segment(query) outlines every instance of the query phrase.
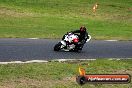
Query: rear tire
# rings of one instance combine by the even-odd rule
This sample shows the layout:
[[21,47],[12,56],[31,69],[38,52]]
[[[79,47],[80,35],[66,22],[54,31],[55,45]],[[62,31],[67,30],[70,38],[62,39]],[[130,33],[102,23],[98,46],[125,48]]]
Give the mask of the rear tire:
[[61,45],[62,45],[60,41],[59,43],[54,46],[54,51],[58,51],[61,50]]

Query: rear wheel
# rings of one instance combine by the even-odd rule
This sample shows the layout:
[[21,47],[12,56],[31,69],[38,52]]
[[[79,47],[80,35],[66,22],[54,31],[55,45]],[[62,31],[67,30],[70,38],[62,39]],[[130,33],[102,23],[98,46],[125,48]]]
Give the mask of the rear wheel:
[[61,45],[62,45],[60,41],[59,43],[54,46],[54,51],[59,51],[61,49]]

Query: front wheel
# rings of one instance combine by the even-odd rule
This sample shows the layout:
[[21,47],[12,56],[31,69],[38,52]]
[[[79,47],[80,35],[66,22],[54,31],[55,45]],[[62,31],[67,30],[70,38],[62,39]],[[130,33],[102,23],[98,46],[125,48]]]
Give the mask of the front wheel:
[[61,49],[61,45],[62,45],[60,41],[59,43],[54,46],[54,51],[59,51]]

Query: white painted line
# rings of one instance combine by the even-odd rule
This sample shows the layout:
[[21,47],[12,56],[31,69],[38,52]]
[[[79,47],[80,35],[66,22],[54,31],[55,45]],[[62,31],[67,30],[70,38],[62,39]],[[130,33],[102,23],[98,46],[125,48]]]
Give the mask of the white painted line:
[[69,61],[84,61],[87,60],[85,61],[93,60],[97,60],[95,59],[54,59],[56,60],[51,60],[54,61],[62,62]]
[[13,61],[11,62],[0,62],[0,64],[8,64],[19,63],[24,63],[21,61]]
[[[54,60],[49,60],[51,61],[43,60],[33,60],[22,62],[24,61],[18,61],[4,62],[0,62],[0,64],[19,64],[32,63],[46,63],[52,61],[50,62],[55,61],[61,62],[70,61],[93,61],[97,59],[56,59]],[[108,60],[121,60],[123,59],[111,58],[109,59],[105,59]],[[128,58],[126,59],[130,59],[132,58]]]
[[30,39],[40,39],[38,38],[27,38]]
[[0,64],[8,64],[10,62],[0,62]]
[[106,41],[119,41],[117,40],[103,40]]
[[[50,61],[42,60],[31,60],[29,61],[24,61],[26,62],[21,61],[17,61],[5,62],[0,62],[0,64],[19,64],[32,63],[46,63]],[[84,60],[88,61],[93,60],[97,60],[95,59],[58,59],[54,60],[50,60],[53,61],[63,62],[68,61],[77,61],[75,60],[80,61],[86,61]]]
[[110,60],[115,60],[113,59],[107,59]]
[[32,60],[30,61],[24,61],[26,62],[21,61],[17,61],[5,62],[0,62],[0,64],[18,64],[31,63],[41,63],[45,62],[45,63],[49,61],[43,60]]
[[120,60],[122,59],[114,58],[112,58],[110,59],[107,60]]
[[26,63],[38,63],[47,62],[49,61],[43,60],[32,60],[30,61],[26,61]]
[[9,62],[12,63],[24,63],[21,61],[11,61],[13,62]]
[[118,60],[122,60],[120,59],[115,59]]

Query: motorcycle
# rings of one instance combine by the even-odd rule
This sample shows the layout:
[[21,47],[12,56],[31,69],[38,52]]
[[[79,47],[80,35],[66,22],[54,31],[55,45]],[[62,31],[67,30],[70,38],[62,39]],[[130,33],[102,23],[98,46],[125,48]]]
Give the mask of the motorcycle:
[[[77,46],[79,42],[79,38],[78,34],[68,33],[67,33],[64,38],[63,40],[62,40],[54,46],[54,51],[61,51],[59,50],[68,51],[74,51],[78,52],[80,50]],[[89,42],[91,38],[90,34],[89,36],[88,34],[89,40],[88,38],[86,42]]]

